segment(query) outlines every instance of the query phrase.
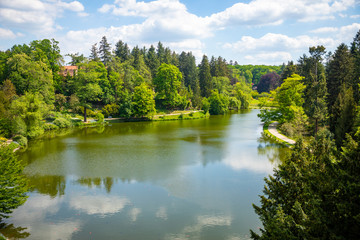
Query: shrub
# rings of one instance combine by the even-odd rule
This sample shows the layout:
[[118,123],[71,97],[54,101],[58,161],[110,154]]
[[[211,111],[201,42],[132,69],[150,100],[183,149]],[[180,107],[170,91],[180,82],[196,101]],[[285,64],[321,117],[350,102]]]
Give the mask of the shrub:
[[18,135],[14,137],[13,140],[17,142],[20,146],[24,147],[27,146],[28,141],[27,138],[21,135]]
[[102,113],[98,112],[97,114],[96,112],[95,119],[100,123],[102,123],[104,120],[104,115]]
[[118,116],[119,114],[119,112],[120,106],[114,103],[113,104],[109,104],[104,106],[102,110],[102,112],[105,117],[114,116]]
[[71,127],[71,122],[67,119],[63,117],[59,117],[58,119],[57,117],[53,123],[60,128],[64,128]]

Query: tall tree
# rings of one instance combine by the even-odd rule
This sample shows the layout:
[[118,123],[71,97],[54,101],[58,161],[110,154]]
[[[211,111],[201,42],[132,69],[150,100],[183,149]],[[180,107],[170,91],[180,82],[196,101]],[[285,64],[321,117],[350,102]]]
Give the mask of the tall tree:
[[134,116],[139,117],[150,116],[156,112],[155,107],[154,94],[152,90],[144,83],[143,83],[139,86],[135,87],[132,105],[133,105],[133,112]]
[[171,108],[178,106],[180,97],[179,92],[181,84],[182,74],[176,66],[168,64],[162,63],[158,70],[157,76],[154,80],[155,89],[157,94],[156,98],[163,100],[165,105]]
[[103,94],[102,88],[100,86],[101,79],[104,77],[107,78],[106,74],[106,70],[103,64],[104,63],[92,61],[91,62],[82,64],[79,66],[79,70],[76,79],[75,83],[76,87],[76,96],[79,98],[81,106],[84,107],[84,122],[88,121],[87,120],[87,108],[91,108],[93,102],[99,101]]
[[158,68],[160,64],[159,63],[158,57],[157,57],[155,48],[152,44],[148,51],[146,55],[145,62],[149,69],[151,73],[153,80],[156,76],[156,75]]
[[358,102],[359,102],[360,98],[360,91],[359,87],[360,81],[360,30],[359,30],[354,38],[354,39],[351,45],[351,53],[354,59],[354,77],[353,86],[355,101]]
[[92,46],[90,50],[90,54],[89,59],[93,61],[100,61],[100,60],[97,47],[97,43],[96,43],[93,45]]
[[28,190],[27,179],[22,173],[24,167],[18,159],[14,152],[12,147],[1,144],[0,147],[0,222],[2,218],[8,218],[14,209],[25,203],[27,197],[26,193]]
[[350,52],[348,48],[345,44],[339,45],[334,54],[327,67],[327,76],[328,100],[328,107],[330,114],[329,118],[330,128],[331,132],[335,133],[336,127],[337,117],[336,110],[334,106],[339,96],[340,92],[342,88],[348,89],[353,86],[354,72],[354,64],[353,59]]
[[129,48],[127,44],[120,40],[116,43],[115,48],[115,56],[116,56],[121,60],[119,61],[123,62],[129,59],[130,53],[130,52]]
[[164,63],[165,61],[165,49],[162,43],[159,40],[157,47],[157,56],[160,64]]
[[321,63],[326,52],[324,46],[319,46],[315,47],[310,47],[309,49],[310,57],[305,56],[299,60],[300,73],[305,76],[304,81],[306,88],[304,92],[304,96],[305,100],[304,105],[304,109],[311,122],[314,126],[314,134],[316,135],[318,128],[319,124],[324,124],[328,114],[326,102],[327,92],[325,72],[325,68]]
[[111,53],[111,47],[107,40],[106,36],[103,36],[101,42],[100,40],[99,52],[100,58],[104,65],[106,66],[109,61],[110,61],[112,56]]
[[208,58],[205,54],[202,59],[202,61],[199,67],[199,80],[201,95],[203,97],[208,97],[211,95],[212,85],[211,87],[212,81],[212,80]]
[[22,95],[26,92],[39,93],[43,96],[47,104],[52,103],[54,99],[54,87],[52,73],[45,63],[41,61],[34,61],[30,59],[30,57],[24,54],[17,54],[10,58],[9,58],[7,63],[9,67],[9,79],[11,80],[15,87],[18,95]]

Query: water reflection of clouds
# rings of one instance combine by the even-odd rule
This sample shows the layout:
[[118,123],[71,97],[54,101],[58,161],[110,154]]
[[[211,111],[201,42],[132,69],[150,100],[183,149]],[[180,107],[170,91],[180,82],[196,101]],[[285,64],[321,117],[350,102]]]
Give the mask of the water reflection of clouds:
[[138,217],[141,213],[141,209],[137,208],[133,208],[129,210],[128,214],[130,218],[131,221],[134,222],[136,221]]
[[167,220],[168,219],[167,208],[165,207],[159,207],[159,208],[156,213],[157,214],[155,214],[157,218],[159,218],[163,220]]
[[217,215],[218,216],[214,215],[213,216],[209,215],[201,215],[196,218],[196,222],[192,225],[186,226],[184,228],[180,233],[176,234],[169,234],[165,236],[165,239],[170,240],[179,240],[192,238],[190,239],[199,239],[201,236],[202,231],[206,228],[211,227],[227,227],[231,226],[233,220],[231,216]]
[[27,227],[27,230],[30,234],[30,239],[70,239],[72,234],[78,230],[81,226],[81,222],[78,220],[63,221],[59,223],[50,222],[46,219],[49,215],[53,215],[58,213],[63,202],[63,198],[51,198],[45,195],[35,195],[28,199],[28,201],[22,206],[15,210],[12,216],[11,220],[15,225],[20,224],[25,227]]
[[131,203],[129,199],[124,197],[98,195],[100,196],[84,196],[75,195],[70,198],[69,203],[70,207],[74,209],[79,210],[86,213],[90,215],[99,214],[103,216],[120,212],[123,208]]
[[230,155],[226,157],[223,161],[224,164],[230,167],[234,170],[238,171],[243,170],[247,170],[258,173],[266,173],[271,174],[273,170],[274,166],[269,160],[264,158],[260,158],[254,159],[245,154],[243,155]]

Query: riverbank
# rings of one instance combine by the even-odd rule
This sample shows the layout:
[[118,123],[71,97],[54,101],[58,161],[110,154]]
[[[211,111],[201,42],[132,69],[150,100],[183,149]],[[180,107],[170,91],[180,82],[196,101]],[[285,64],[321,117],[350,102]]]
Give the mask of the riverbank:
[[280,143],[288,146],[292,146],[296,143],[294,140],[287,137],[283,135],[278,132],[277,127],[279,123],[277,122],[272,122],[270,123],[265,123],[263,127],[264,133],[266,135],[270,137]]

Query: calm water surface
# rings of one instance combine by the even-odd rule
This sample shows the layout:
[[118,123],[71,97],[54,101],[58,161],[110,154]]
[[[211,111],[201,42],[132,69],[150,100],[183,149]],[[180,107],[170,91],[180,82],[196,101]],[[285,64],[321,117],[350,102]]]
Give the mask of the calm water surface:
[[26,164],[25,173],[33,187],[25,204],[16,210],[0,231],[6,236],[16,238],[39,239],[222,239],[230,240],[249,239],[249,229],[257,229],[262,225],[253,210],[251,203],[258,203],[264,185],[263,178],[271,173],[285,150],[261,137],[262,127],[257,117],[258,109],[237,114],[222,116],[213,116],[209,119],[162,122],[118,123],[107,127],[67,130],[71,132],[59,137],[41,139],[30,143],[28,150],[19,156]]

